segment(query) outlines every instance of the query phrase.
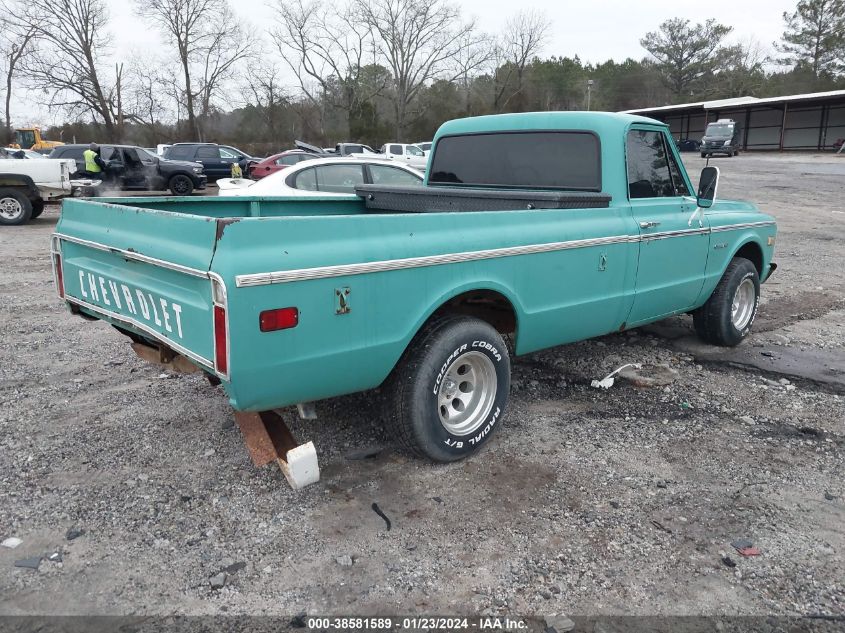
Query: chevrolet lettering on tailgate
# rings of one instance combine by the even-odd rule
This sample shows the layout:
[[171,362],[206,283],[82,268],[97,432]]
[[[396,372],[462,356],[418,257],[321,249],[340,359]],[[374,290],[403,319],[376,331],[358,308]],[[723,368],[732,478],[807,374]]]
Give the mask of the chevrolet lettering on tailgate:
[[174,333],[179,339],[183,339],[182,320],[182,306],[167,299],[103,276],[79,268],[79,290],[81,297],[90,303],[94,303],[136,317],[169,333]]

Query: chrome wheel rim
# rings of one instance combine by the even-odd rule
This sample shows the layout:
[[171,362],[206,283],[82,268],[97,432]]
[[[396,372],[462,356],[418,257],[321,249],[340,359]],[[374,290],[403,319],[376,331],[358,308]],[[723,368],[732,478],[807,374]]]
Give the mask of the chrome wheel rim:
[[483,423],[492,409],[497,391],[497,379],[496,370],[492,360],[481,352],[471,351],[463,354],[453,361],[445,373],[437,393],[437,405],[441,423],[448,432],[458,436],[467,435],[478,429]]
[[749,278],[742,280],[734,295],[731,308],[731,317],[732,323],[737,330],[741,330],[748,326],[752,318],[756,301],[756,294],[753,281]]
[[19,218],[23,212],[23,207],[19,201],[12,197],[5,197],[0,200],[0,216],[8,220],[15,220]]

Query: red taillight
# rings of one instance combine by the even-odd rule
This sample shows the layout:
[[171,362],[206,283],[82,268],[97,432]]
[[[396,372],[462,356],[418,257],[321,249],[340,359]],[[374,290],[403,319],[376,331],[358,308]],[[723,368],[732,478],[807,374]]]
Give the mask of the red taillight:
[[59,297],[63,299],[65,295],[63,281],[63,275],[62,266],[61,255],[55,252],[54,257],[54,263],[56,278],[56,289]]
[[292,328],[298,326],[298,309],[295,307],[284,308],[262,311],[259,316],[259,324],[261,332],[267,332]]
[[226,312],[224,307],[216,305],[213,308],[214,314],[215,366],[216,370],[222,374],[228,374],[228,355],[227,342],[226,319]]

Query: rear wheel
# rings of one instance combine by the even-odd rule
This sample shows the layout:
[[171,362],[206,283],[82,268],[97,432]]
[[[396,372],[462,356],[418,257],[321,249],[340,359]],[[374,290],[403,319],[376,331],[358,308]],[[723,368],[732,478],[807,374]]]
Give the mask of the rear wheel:
[[194,188],[192,180],[187,176],[183,174],[179,174],[172,176],[167,186],[172,194],[178,196],[186,196],[191,194]]
[[29,199],[20,191],[11,188],[7,189],[0,189],[0,224],[7,225],[20,225],[29,221],[32,216],[33,206]]
[[34,219],[40,216],[43,212],[45,208],[45,204],[44,204],[43,200],[33,203],[33,207],[31,215],[31,219]]
[[736,257],[731,261],[713,293],[706,303],[693,313],[694,325],[697,333],[702,340],[713,345],[726,346],[736,346],[749,334],[758,309],[760,290],[760,283],[757,269],[752,262],[744,258]]
[[487,323],[476,318],[457,316],[447,316],[433,320],[417,335],[400,361],[387,385],[387,394],[391,398],[388,422],[401,447],[413,454],[427,457],[438,462],[456,461],[475,452],[488,441],[500,424],[507,402],[510,385],[510,363],[506,345],[499,333]]

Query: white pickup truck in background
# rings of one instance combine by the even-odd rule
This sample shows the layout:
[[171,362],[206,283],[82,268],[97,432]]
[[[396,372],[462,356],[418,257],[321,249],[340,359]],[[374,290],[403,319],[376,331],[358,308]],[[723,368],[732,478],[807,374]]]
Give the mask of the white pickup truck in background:
[[0,158],[0,225],[15,225],[24,224],[30,220],[36,218],[43,212],[45,203],[73,195],[74,185],[71,180],[71,175],[76,169],[75,160],[40,160],[13,158]]
[[393,143],[389,143],[382,146],[381,151],[385,158],[391,159],[400,162],[400,161],[409,166],[420,170],[424,172],[426,170],[428,159],[424,151],[419,147],[413,144]]

